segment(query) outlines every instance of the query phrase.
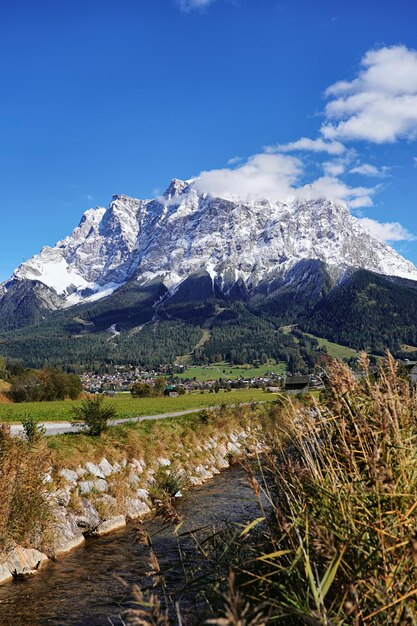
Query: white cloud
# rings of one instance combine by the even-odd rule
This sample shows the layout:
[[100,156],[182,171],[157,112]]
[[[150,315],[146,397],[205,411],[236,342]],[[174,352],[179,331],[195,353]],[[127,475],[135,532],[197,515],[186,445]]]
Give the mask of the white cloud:
[[285,144],[279,144],[265,147],[265,151],[269,153],[282,152],[304,151],[319,152],[324,152],[333,155],[341,155],[345,150],[345,146],[341,143],[337,141],[325,141],[321,138],[313,139],[302,137],[299,140]]
[[178,0],[178,4],[182,11],[188,12],[194,9],[202,9],[207,7],[216,0]]
[[251,157],[243,164],[235,169],[227,168],[203,172],[196,178],[194,185],[199,191],[220,197],[244,199],[248,201],[266,198],[273,200],[282,200],[291,195],[293,187],[302,171],[302,164],[299,159],[285,155],[258,154]]
[[391,222],[381,223],[372,219],[364,217],[358,220],[371,235],[385,242],[413,241],[417,238],[398,222]]
[[345,166],[343,162],[339,161],[327,161],[322,163],[322,165],[325,175],[335,177],[333,176],[338,176],[344,173],[345,169]]
[[[325,121],[320,130],[321,136],[315,139],[304,137],[290,143],[265,146],[263,154],[256,154],[245,160],[231,159],[226,168],[201,173],[193,182],[198,191],[221,197],[251,201],[267,198],[272,201],[310,200],[327,199],[347,205],[356,215],[361,214],[360,209],[373,205],[373,196],[382,185],[352,187],[341,179],[345,173],[377,178],[388,176],[389,168],[360,161],[357,151],[344,145],[345,140],[366,140],[378,143],[417,138],[417,52],[402,46],[393,46],[369,51],[364,55],[359,72],[353,80],[337,82],[326,91],[328,100],[324,113]],[[381,222],[361,216],[358,221],[374,236],[383,241],[411,241],[417,238],[398,222]],[[321,167],[324,175],[312,179],[305,185],[309,166],[317,170],[317,166]],[[183,6],[194,7],[208,5],[209,0],[181,0]],[[321,156],[306,158],[306,167],[301,159],[303,152],[316,154]],[[413,161],[417,167],[417,155]],[[298,153],[296,157],[288,153]]]
[[327,89],[326,94],[330,99],[325,108],[326,121],[321,128],[322,135],[327,141],[348,140],[368,140],[376,143],[393,142],[401,138],[412,139],[417,138],[417,51],[408,49],[404,46],[394,46],[368,51],[361,60],[361,69],[357,77],[351,81],[340,81]]
[[382,177],[386,176],[388,168],[383,166],[380,170],[376,166],[367,163],[363,163],[357,166],[356,166],[350,170],[350,173],[362,175],[372,177]]
[[324,175],[311,183],[294,191],[297,198],[309,200],[320,199],[328,199],[348,205],[351,208],[369,207],[373,204],[371,196],[375,190],[364,187],[358,187],[352,188],[339,179],[333,176],[328,176]]
[[227,160],[228,165],[235,165],[243,161],[244,160],[242,157],[236,156],[231,158]]
[[230,199],[238,199],[246,201],[253,201],[267,198],[272,201],[287,201],[295,199],[313,200],[318,199],[329,199],[346,204],[354,208],[371,206],[374,189],[365,187],[350,187],[335,176],[326,175],[319,178],[306,185],[300,185],[300,179],[304,171],[301,160],[292,156],[280,154],[258,154],[249,158],[245,163],[235,168],[226,168],[203,172],[195,179],[194,186],[201,192]]

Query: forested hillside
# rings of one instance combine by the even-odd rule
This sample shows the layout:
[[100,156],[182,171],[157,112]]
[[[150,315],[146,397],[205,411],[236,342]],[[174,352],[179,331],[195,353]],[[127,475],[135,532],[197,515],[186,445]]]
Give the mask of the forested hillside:
[[387,347],[394,353],[400,352],[402,343],[417,346],[417,286],[414,282],[398,279],[392,280],[360,269],[338,286],[319,302],[310,314],[302,316],[299,323],[304,330],[359,350],[367,349],[382,354]]

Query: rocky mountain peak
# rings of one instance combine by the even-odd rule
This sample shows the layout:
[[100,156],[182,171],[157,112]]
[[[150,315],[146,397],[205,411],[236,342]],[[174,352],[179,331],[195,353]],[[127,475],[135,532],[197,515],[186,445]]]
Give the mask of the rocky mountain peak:
[[417,268],[387,245],[372,237],[344,206],[328,200],[299,200],[283,203],[267,200],[250,202],[214,197],[198,192],[192,181],[173,179],[161,199],[140,200],[123,194],[113,196],[108,208],[88,209],[72,233],[53,247],[46,247],[15,271],[11,280],[38,281],[58,294],[68,306],[86,299],[99,299],[133,278],[143,284],[160,276],[169,289],[173,289],[188,277],[206,271],[217,288],[226,292],[238,283],[250,290],[283,276],[302,260],[317,260],[326,265],[332,275],[340,275],[349,268],[362,268],[381,274],[397,276],[417,280]]
[[183,194],[186,190],[190,188],[190,182],[175,178],[173,178],[170,184],[163,194],[164,198],[171,198]]

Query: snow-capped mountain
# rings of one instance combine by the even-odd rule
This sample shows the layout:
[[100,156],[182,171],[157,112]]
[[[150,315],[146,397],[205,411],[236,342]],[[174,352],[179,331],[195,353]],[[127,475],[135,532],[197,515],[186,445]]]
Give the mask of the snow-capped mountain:
[[120,286],[133,279],[143,284],[160,276],[172,294],[185,278],[205,270],[211,277],[214,285],[225,294],[238,281],[251,290],[278,277],[284,277],[300,260],[313,259],[321,261],[336,278],[349,268],[363,268],[383,275],[400,277],[417,281],[417,268],[387,245],[372,237],[346,207],[327,200],[282,202],[260,201],[253,202],[233,201],[199,193],[190,182],[174,179],[162,197],[140,200],[123,195],[115,195],[107,208],[88,209],[72,233],[53,247],[44,247],[41,252],[19,266],[9,281],[0,287],[0,301],[23,283],[32,283],[42,290],[45,286],[50,292],[49,300],[43,293],[44,304],[51,309],[67,307],[80,302],[100,299],[110,294]]

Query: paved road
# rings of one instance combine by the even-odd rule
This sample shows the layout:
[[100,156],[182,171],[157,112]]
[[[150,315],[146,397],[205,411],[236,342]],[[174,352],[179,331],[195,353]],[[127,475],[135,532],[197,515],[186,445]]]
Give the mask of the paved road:
[[[84,431],[83,427],[75,425],[68,421],[64,421],[60,422],[39,422],[38,425],[45,428],[45,435],[49,436],[67,434],[71,434]],[[177,417],[198,412],[205,408],[200,408],[185,410],[177,412],[161,414],[140,416],[139,417],[123,418],[110,421],[108,424],[112,426],[128,422],[140,422],[146,420],[158,420],[173,417]],[[10,432],[12,436],[20,436],[24,433],[22,424],[12,424],[11,427]],[[209,408],[219,408],[217,407],[206,407]]]
[[[207,407],[202,407],[169,413],[150,415],[141,416],[129,418],[124,418],[113,420],[109,422],[111,426],[128,422],[140,422],[146,420],[159,420],[172,417],[178,417],[194,413],[197,413],[203,410],[217,409],[221,407],[218,406],[211,406]],[[39,422],[39,426],[45,427],[45,435],[49,436],[67,434],[71,434],[84,431],[82,426],[77,426],[68,421],[63,421],[61,422]],[[10,430],[11,436],[22,436],[24,431],[22,425],[17,423],[15,424],[11,424]],[[253,403],[240,403],[246,406]],[[256,404],[263,403],[267,401],[256,402]]]

